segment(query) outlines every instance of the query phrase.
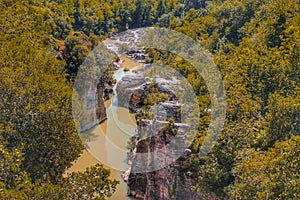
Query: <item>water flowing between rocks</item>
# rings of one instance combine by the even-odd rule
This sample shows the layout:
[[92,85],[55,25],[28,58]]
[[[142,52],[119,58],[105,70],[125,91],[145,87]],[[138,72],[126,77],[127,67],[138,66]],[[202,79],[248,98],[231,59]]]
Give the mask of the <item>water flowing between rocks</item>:
[[[114,87],[114,96],[105,102],[105,106],[107,110],[107,120],[98,125],[86,132],[84,137],[88,138],[87,145],[89,150],[85,150],[81,156],[68,171],[68,173],[76,171],[83,171],[88,167],[95,165],[97,163],[101,163],[111,170],[111,178],[121,181],[116,191],[110,199],[114,200],[133,199],[128,197],[127,196],[127,186],[121,176],[122,171],[126,171],[128,167],[127,162],[127,142],[131,136],[135,135],[136,127],[136,123],[134,114],[130,113],[128,108],[118,107],[118,99],[116,90],[116,86],[123,76],[132,73],[132,70],[140,66],[140,64],[123,56],[120,57],[125,61],[121,68],[115,71],[114,76],[116,83]],[[125,73],[124,68],[132,69],[131,70]],[[111,166],[118,166],[118,169],[111,168]]]

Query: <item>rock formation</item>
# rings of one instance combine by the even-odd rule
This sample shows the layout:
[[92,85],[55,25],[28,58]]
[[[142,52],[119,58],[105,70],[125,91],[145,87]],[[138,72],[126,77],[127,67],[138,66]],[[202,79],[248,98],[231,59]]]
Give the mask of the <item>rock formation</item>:
[[[150,85],[153,83],[159,92],[169,94],[171,101],[161,102],[149,109],[149,111],[155,111],[154,115],[151,120],[145,119],[137,119],[138,131],[134,147],[130,151],[128,158],[130,167],[122,176],[129,186],[128,195],[138,199],[153,200],[168,200],[172,199],[185,200],[194,200],[205,199],[198,193],[191,191],[191,187],[195,184],[195,181],[186,175],[187,169],[184,168],[183,162],[188,154],[185,154],[186,147],[185,140],[185,135],[190,129],[189,125],[182,123],[181,118],[181,105],[177,101],[176,93],[174,90],[177,81],[172,79],[168,80],[160,77],[150,78],[146,78],[139,74],[124,76],[117,86],[118,100],[119,106],[124,106],[135,112],[139,111],[143,105],[145,99],[150,93]],[[173,128],[170,128],[170,119],[174,119]],[[156,166],[164,166],[158,170],[154,170]],[[170,148],[166,148],[167,145],[174,145]],[[146,154],[150,156],[142,156]]]
[[[180,106],[178,103],[170,102],[166,102],[162,103],[159,103],[155,120],[141,120],[138,125],[138,141],[137,141],[134,149],[131,153],[131,165],[128,174],[127,170],[127,181],[129,188],[128,195],[139,199],[152,200],[168,200],[172,199],[185,200],[196,200],[203,199],[199,193],[191,191],[191,187],[195,184],[195,181],[186,175],[187,168],[186,170],[183,163],[187,155],[183,153],[186,148],[185,139],[185,134],[190,129],[189,125],[180,123],[180,117],[179,113]],[[166,121],[169,117],[173,117],[179,123],[174,123],[175,131],[168,128],[170,123]],[[171,144],[171,141],[174,141],[172,148],[165,148],[166,145]],[[158,170],[152,170],[161,164],[165,166]],[[136,172],[145,170],[149,168],[149,172],[135,173]],[[148,158],[139,155],[143,154],[149,154]],[[170,162],[164,163],[168,160],[174,160],[174,162]],[[157,152],[154,154],[150,154],[155,151]],[[167,158],[165,157],[173,157],[174,158]]]
[[113,79],[112,75],[105,74],[105,76],[100,77],[97,87],[90,87],[87,92],[86,95],[82,96],[82,100],[81,101],[83,105],[83,114],[82,112],[83,118],[80,122],[80,132],[83,132],[88,130],[107,119],[105,104],[105,100],[107,100],[111,98],[113,94]]
[[149,93],[149,83],[150,85],[149,79],[143,77],[142,75],[138,74],[134,74],[132,75],[128,75],[122,78],[122,79],[117,85],[116,89],[118,96],[118,105],[121,106],[128,108],[132,111],[135,111],[142,106],[144,100]]
[[177,84],[177,80],[168,80],[160,77],[156,77],[152,78],[145,77],[141,74],[137,73],[138,74],[133,74],[125,76],[122,79],[117,85],[116,90],[118,94],[118,102],[119,106],[125,107],[130,109],[131,111],[135,112],[143,106],[145,98],[152,92],[150,85],[154,83],[154,87],[158,89],[158,92],[168,94],[171,100],[177,100],[177,96],[175,90]]

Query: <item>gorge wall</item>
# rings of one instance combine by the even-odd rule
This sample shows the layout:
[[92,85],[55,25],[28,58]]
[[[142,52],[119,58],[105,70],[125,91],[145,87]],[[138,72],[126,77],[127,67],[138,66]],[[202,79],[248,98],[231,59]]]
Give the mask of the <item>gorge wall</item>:
[[[180,113],[181,106],[177,99],[177,96],[174,88],[177,83],[177,80],[168,80],[160,77],[150,78],[145,77],[139,73],[126,76],[117,84],[117,89],[119,100],[119,106],[124,106],[137,113],[138,133],[135,137],[133,144],[128,155],[128,162],[130,166],[128,170],[122,175],[129,188],[128,195],[138,199],[153,200],[193,200],[206,199],[198,193],[191,190],[192,187],[196,182],[187,175],[187,170],[183,163],[191,151],[187,149],[184,138],[186,134],[190,129],[189,125],[182,123]],[[153,114],[151,119],[143,119],[139,118],[138,114],[144,103],[145,98],[151,93],[150,86],[152,83],[157,88],[159,93],[164,93],[169,95],[169,101],[160,102],[147,110]],[[158,170],[153,170],[157,164],[164,166]],[[164,148],[168,145],[176,145],[171,148]],[[178,159],[174,155],[180,155]],[[170,162],[171,159],[175,162]]]
[[83,132],[88,130],[107,119],[107,117],[105,105],[105,101],[111,98],[113,94],[114,80],[112,75],[110,72],[99,78],[96,88],[93,85],[87,89],[86,95],[82,95],[82,99],[81,100],[83,108],[82,114],[83,118],[81,118],[80,123],[80,132]]

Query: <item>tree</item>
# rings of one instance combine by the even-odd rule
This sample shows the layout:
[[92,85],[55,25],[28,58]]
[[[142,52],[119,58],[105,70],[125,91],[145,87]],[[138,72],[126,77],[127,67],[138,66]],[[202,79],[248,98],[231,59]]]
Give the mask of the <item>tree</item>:
[[21,143],[25,145],[23,151],[25,154],[25,159],[22,164],[22,168],[29,172],[35,178],[40,179],[46,177],[56,181],[66,169],[70,166],[72,161],[78,157],[83,147],[75,129],[74,122],[71,113],[72,108],[71,106],[72,88],[70,84],[66,83],[64,74],[62,68],[64,64],[56,60],[53,55],[46,55],[46,50],[37,43],[24,38],[20,38],[1,46],[8,50],[0,53],[2,65],[0,69],[0,88],[2,100],[0,104],[1,113],[1,121],[6,124],[13,124],[16,133],[12,134],[8,133],[4,135],[6,141],[10,142],[6,145],[10,149],[18,148]]
[[192,8],[197,10],[201,8],[204,8],[206,6],[206,2],[205,1],[207,0],[186,0],[184,1],[185,9],[186,11],[190,10]]
[[[60,199],[63,195],[63,190],[59,185],[55,185],[48,182],[42,182],[39,180],[33,183],[28,173],[21,169],[21,165],[24,160],[22,149],[15,149],[10,151],[6,148],[6,144],[1,137],[0,146],[0,169],[1,167],[0,176],[0,199],[20,199],[24,200],[35,199]],[[2,134],[5,132],[15,132],[12,128],[6,127],[5,130],[3,124],[0,124],[0,133]]]
[[264,142],[264,147],[272,147],[276,141],[282,141],[288,139],[293,134],[300,135],[300,129],[299,125],[300,119],[300,101],[299,97],[299,93],[296,93],[285,98],[278,94],[273,94],[269,99],[269,103],[267,108],[269,111],[267,115],[268,128],[265,132],[265,134],[262,138]]
[[63,56],[63,57],[66,62],[65,70],[68,75],[68,79],[73,80],[75,79],[80,66],[86,58],[90,52],[97,44],[97,42],[95,42],[89,37],[85,35],[80,32],[76,32],[67,37],[64,43]]
[[[64,71],[65,62],[55,59],[56,52],[53,46],[55,40],[53,40],[51,25],[45,15],[49,10],[39,7],[42,1],[2,1],[0,8],[1,24],[0,39],[1,43],[0,60],[0,94],[1,98],[0,107],[1,113],[0,118],[1,122],[0,127],[0,199],[66,199],[73,195],[67,192],[74,192],[73,182],[67,182],[74,179],[63,178],[63,173],[70,167],[72,162],[79,156],[83,149],[83,145],[77,133],[72,115],[72,83],[66,81],[66,75]],[[102,188],[99,194],[99,188],[94,187],[89,190],[92,194],[98,192],[98,197],[102,199],[112,194],[117,183],[108,179],[109,171],[97,166],[90,168],[88,172],[94,177],[93,181],[100,183]],[[78,175],[74,173],[71,177],[81,177],[80,180],[84,180],[84,175]],[[85,183],[92,184],[89,177]],[[82,51],[77,50],[78,55]]]
[[[49,44],[51,37],[47,34],[52,31],[39,24],[39,13],[32,12],[33,8],[28,3],[25,7],[21,6],[27,2],[15,2],[6,8],[13,13],[18,12],[18,17],[9,13],[1,13],[1,19],[5,18],[12,23],[7,23],[3,26],[0,39],[1,41],[0,63],[0,86],[1,100],[0,105],[1,113],[0,118],[5,127],[11,124],[15,132],[7,132],[3,133],[4,140],[7,141],[6,147],[10,150],[18,148],[23,145],[24,160],[21,165],[22,170],[27,171],[34,180],[40,179],[45,180],[49,179],[54,182],[61,178],[62,174],[80,154],[83,146],[76,132],[72,115],[71,96],[72,98],[72,85],[66,82],[65,75],[63,69],[64,63],[55,59],[55,55]],[[35,29],[30,23],[38,23]],[[28,19],[24,23],[23,18]],[[14,34],[9,33],[10,29]],[[14,7],[16,10],[12,11]]]
[[118,181],[109,179],[110,171],[105,169],[102,165],[98,164],[92,167],[87,168],[85,172],[78,172],[67,175],[69,176],[65,179],[65,183],[67,190],[68,195],[67,199],[95,199],[104,200],[110,197],[116,191],[116,185],[120,182]]
[[[1,137],[0,144],[0,198],[9,200],[10,199],[30,200],[49,199],[59,200],[60,199],[105,199],[111,196],[115,190],[118,183],[118,181],[109,179],[110,171],[106,169],[104,169],[102,165],[98,165],[90,167],[84,172],[74,172],[66,177],[58,183],[50,183],[49,180],[32,180],[27,172],[21,169],[21,165],[24,160],[22,149],[15,149],[10,151],[5,147],[6,144]],[[0,133],[9,132],[16,132],[11,128],[4,128],[3,124],[0,124]]]
[[238,161],[234,169],[234,173],[236,180],[234,184],[229,189],[230,199],[299,199],[300,195],[299,191],[300,185],[300,176],[299,172],[300,162],[299,158],[300,154],[300,136],[292,136],[290,139],[276,143],[274,148],[270,148],[267,152],[260,151],[256,151],[253,149],[247,149],[241,152],[237,158]]
[[[246,1],[216,1],[208,3],[205,12],[201,13],[197,10],[192,9],[186,12],[183,26],[176,27],[175,30],[182,31],[197,40],[213,53],[214,61],[219,68],[223,78],[226,90],[227,116],[226,125],[218,141],[209,155],[203,158],[193,155],[186,161],[192,172],[191,176],[199,180],[196,189],[207,194],[216,193],[222,198],[227,196],[226,186],[236,183],[233,171],[236,161],[237,152],[250,148],[260,149],[266,151],[277,142],[289,139],[292,134],[299,134],[299,114],[298,102],[299,96],[299,25],[294,24],[300,20],[295,11],[298,6],[294,0],[289,1],[285,4],[280,0],[274,2],[245,0]],[[203,88],[201,80],[197,80],[198,74],[195,74],[181,62],[176,69],[185,74],[195,89]],[[205,126],[208,122],[200,119],[200,130],[192,146],[197,150],[205,137]],[[284,8],[275,10],[279,5]],[[250,196],[242,198],[247,200]]]

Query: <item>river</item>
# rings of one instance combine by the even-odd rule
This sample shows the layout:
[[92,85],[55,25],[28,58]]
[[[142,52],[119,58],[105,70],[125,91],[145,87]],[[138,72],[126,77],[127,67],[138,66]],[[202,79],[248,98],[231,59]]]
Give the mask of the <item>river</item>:
[[[67,172],[68,173],[79,171],[83,171],[88,167],[92,166],[98,163],[102,164],[111,170],[111,178],[120,181],[116,191],[110,199],[111,200],[120,200],[133,199],[127,197],[127,186],[121,176],[122,171],[127,170],[128,166],[126,162],[127,154],[127,149],[126,147],[128,139],[135,134],[136,126],[135,116],[126,108],[118,107],[118,102],[117,95],[115,90],[116,84],[114,90],[115,95],[109,100],[105,102],[105,106],[107,109],[107,120],[88,131],[84,134],[89,136],[89,140],[87,143],[88,148],[83,153]],[[141,64],[133,61],[123,56],[119,57],[124,61],[121,68],[115,71],[114,76],[117,82],[121,80],[124,75],[132,73],[132,69],[139,67]],[[124,68],[131,69],[127,72],[124,72]]]

